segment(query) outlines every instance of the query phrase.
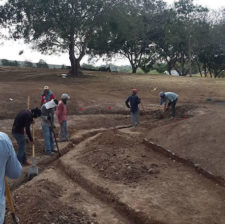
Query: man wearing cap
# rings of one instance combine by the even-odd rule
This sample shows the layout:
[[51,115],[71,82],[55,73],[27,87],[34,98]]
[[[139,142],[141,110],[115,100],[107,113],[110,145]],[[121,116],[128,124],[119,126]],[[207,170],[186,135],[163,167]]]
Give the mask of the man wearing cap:
[[54,147],[53,133],[54,123],[54,113],[55,109],[58,104],[58,100],[56,99],[52,99],[52,100],[42,105],[41,110],[41,114],[42,122],[41,122],[43,134],[45,147],[45,151],[46,155],[51,155],[55,152]]
[[130,107],[131,114],[131,118],[133,128],[134,127],[139,124],[139,110],[138,106],[140,103],[140,99],[137,95],[137,89],[133,89],[132,91],[132,95],[129,96],[125,102],[126,105],[129,109]]
[[30,165],[30,162],[27,161],[26,153],[25,148],[26,150],[26,139],[24,133],[24,128],[26,131],[26,133],[31,143],[33,140],[30,130],[30,126],[34,121],[33,119],[41,116],[41,110],[37,108],[34,109],[28,110],[28,109],[20,111],[15,117],[12,129],[12,134],[16,140],[18,145],[18,149],[17,156],[18,159],[22,165]]
[[5,176],[15,179],[19,177],[22,173],[22,169],[21,165],[16,156],[12,143],[7,134],[0,132],[0,224],[4,223],[5,209]]
[[160,95],[160,105],[164,104],[164,106],[163,111],[165,112],[167,108],[172,107],[172,118],[175,118],[176,114],[176,104],[178,100],[178,95],[176,93],[172,92],[160,92],[159,97]]
[[61,96],[61,100],[59,102],[56,112],[58,120],[60,126],[59,133],[59,141],[62,141],[63,139],[64,136],[67,142],[68,140],[69,142],[69,137],[67,127],[67,100],[71,99],[70,98],[70,96],[68,94],[64,93]]
[[53,99],[55,99],[55,96],[52,91],[51,92],[48,86],[44,86],[44,89],[41,95],[41,106],[46,103],[52,100]]

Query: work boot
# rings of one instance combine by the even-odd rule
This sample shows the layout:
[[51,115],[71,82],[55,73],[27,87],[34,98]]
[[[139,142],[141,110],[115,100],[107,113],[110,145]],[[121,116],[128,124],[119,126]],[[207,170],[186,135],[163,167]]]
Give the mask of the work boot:
[[50,156],[54,155],[54,152],[45,152],[45,155],[49,155]]

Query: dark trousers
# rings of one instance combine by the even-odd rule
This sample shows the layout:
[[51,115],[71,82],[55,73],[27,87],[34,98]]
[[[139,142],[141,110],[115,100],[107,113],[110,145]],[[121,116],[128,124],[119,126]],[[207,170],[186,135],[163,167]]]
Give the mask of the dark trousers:
[[175,117],[176,115],[176,104],[178,99],[174,100],[172,103],[171,100],[168,104],[168,108],[169,107],[171,106],[172,110],[172,117]]
[[25,134],[21,134],[13,133],[13,135],[17,142],[18,146],[18,148],[17,157],[21,164],[25,164],[27,160],[26,153],[26,139],[24,135]]

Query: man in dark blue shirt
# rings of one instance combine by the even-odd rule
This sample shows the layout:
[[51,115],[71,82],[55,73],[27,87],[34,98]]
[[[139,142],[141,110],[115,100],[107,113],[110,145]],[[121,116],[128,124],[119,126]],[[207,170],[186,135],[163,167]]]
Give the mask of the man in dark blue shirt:
[[133,89],[132,91],[132,95],[129,96],[125,102],[126,105],[129,109],[130,107],[131,114],[131,118],[133,128],[134,127],[139,124],[139,110],[138,106],[140,103],[140,99],[137,95],[137,89]]

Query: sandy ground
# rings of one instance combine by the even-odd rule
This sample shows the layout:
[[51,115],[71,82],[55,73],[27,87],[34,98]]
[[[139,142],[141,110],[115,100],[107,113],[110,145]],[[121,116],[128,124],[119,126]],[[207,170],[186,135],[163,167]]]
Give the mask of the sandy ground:
[[[14,115],[20,110],[26,107],[27,95],[31,96],[31,106],[39,105],[41,88],[47,83],[55,93],[58,98],[62,92],[68,92],[72,98],[68,105],[69,115],[68,122],[71,139],[69,143],[59,144],[64,155],[59,159],[55,156],[50,158],[44,155],[44,149],[40,121],[35,123],[37,162],[41,173],[31,181],[26,182],[25,174],[20,183],[11,182],[13,189],[16,211],[22,223],[94,223],[111,224],[125,223],[130,224],[171,223],[221,224],[225,223],[224,207],[225,195],[224,187],[200,174],[194,169],[154,151],[143,143],[144,138],[175,152],[181,157],[190,160],[209,172],[225,180],[224,152],[225,134],[224,124],[225,118],[224,113],[225,105],[216,103],[225,101],[225,79],[199,79],[201,78],[135,75],[124,74],[88,73],[82,78],[74,79],[63,79],[57,75],[65,72],[58,70],[16,70],[5,68],[0,68],[0,99],[4,106],[0,108],[1,130],[10,135]],[[133,87],[140,89],[139,94],[143,103],[140,127],[130,128],[130,116],[124,102]],[[176,121],[170,120],[170,113],[162,114],[158,102],[158,91],[167,90],[177,92],[179,96]],[[26,150],[30,158],[31,152],[29,144]],[[11,223],[10,215],[7,215],[7,223]],[[28,169],[24,167],[24,174]]]

